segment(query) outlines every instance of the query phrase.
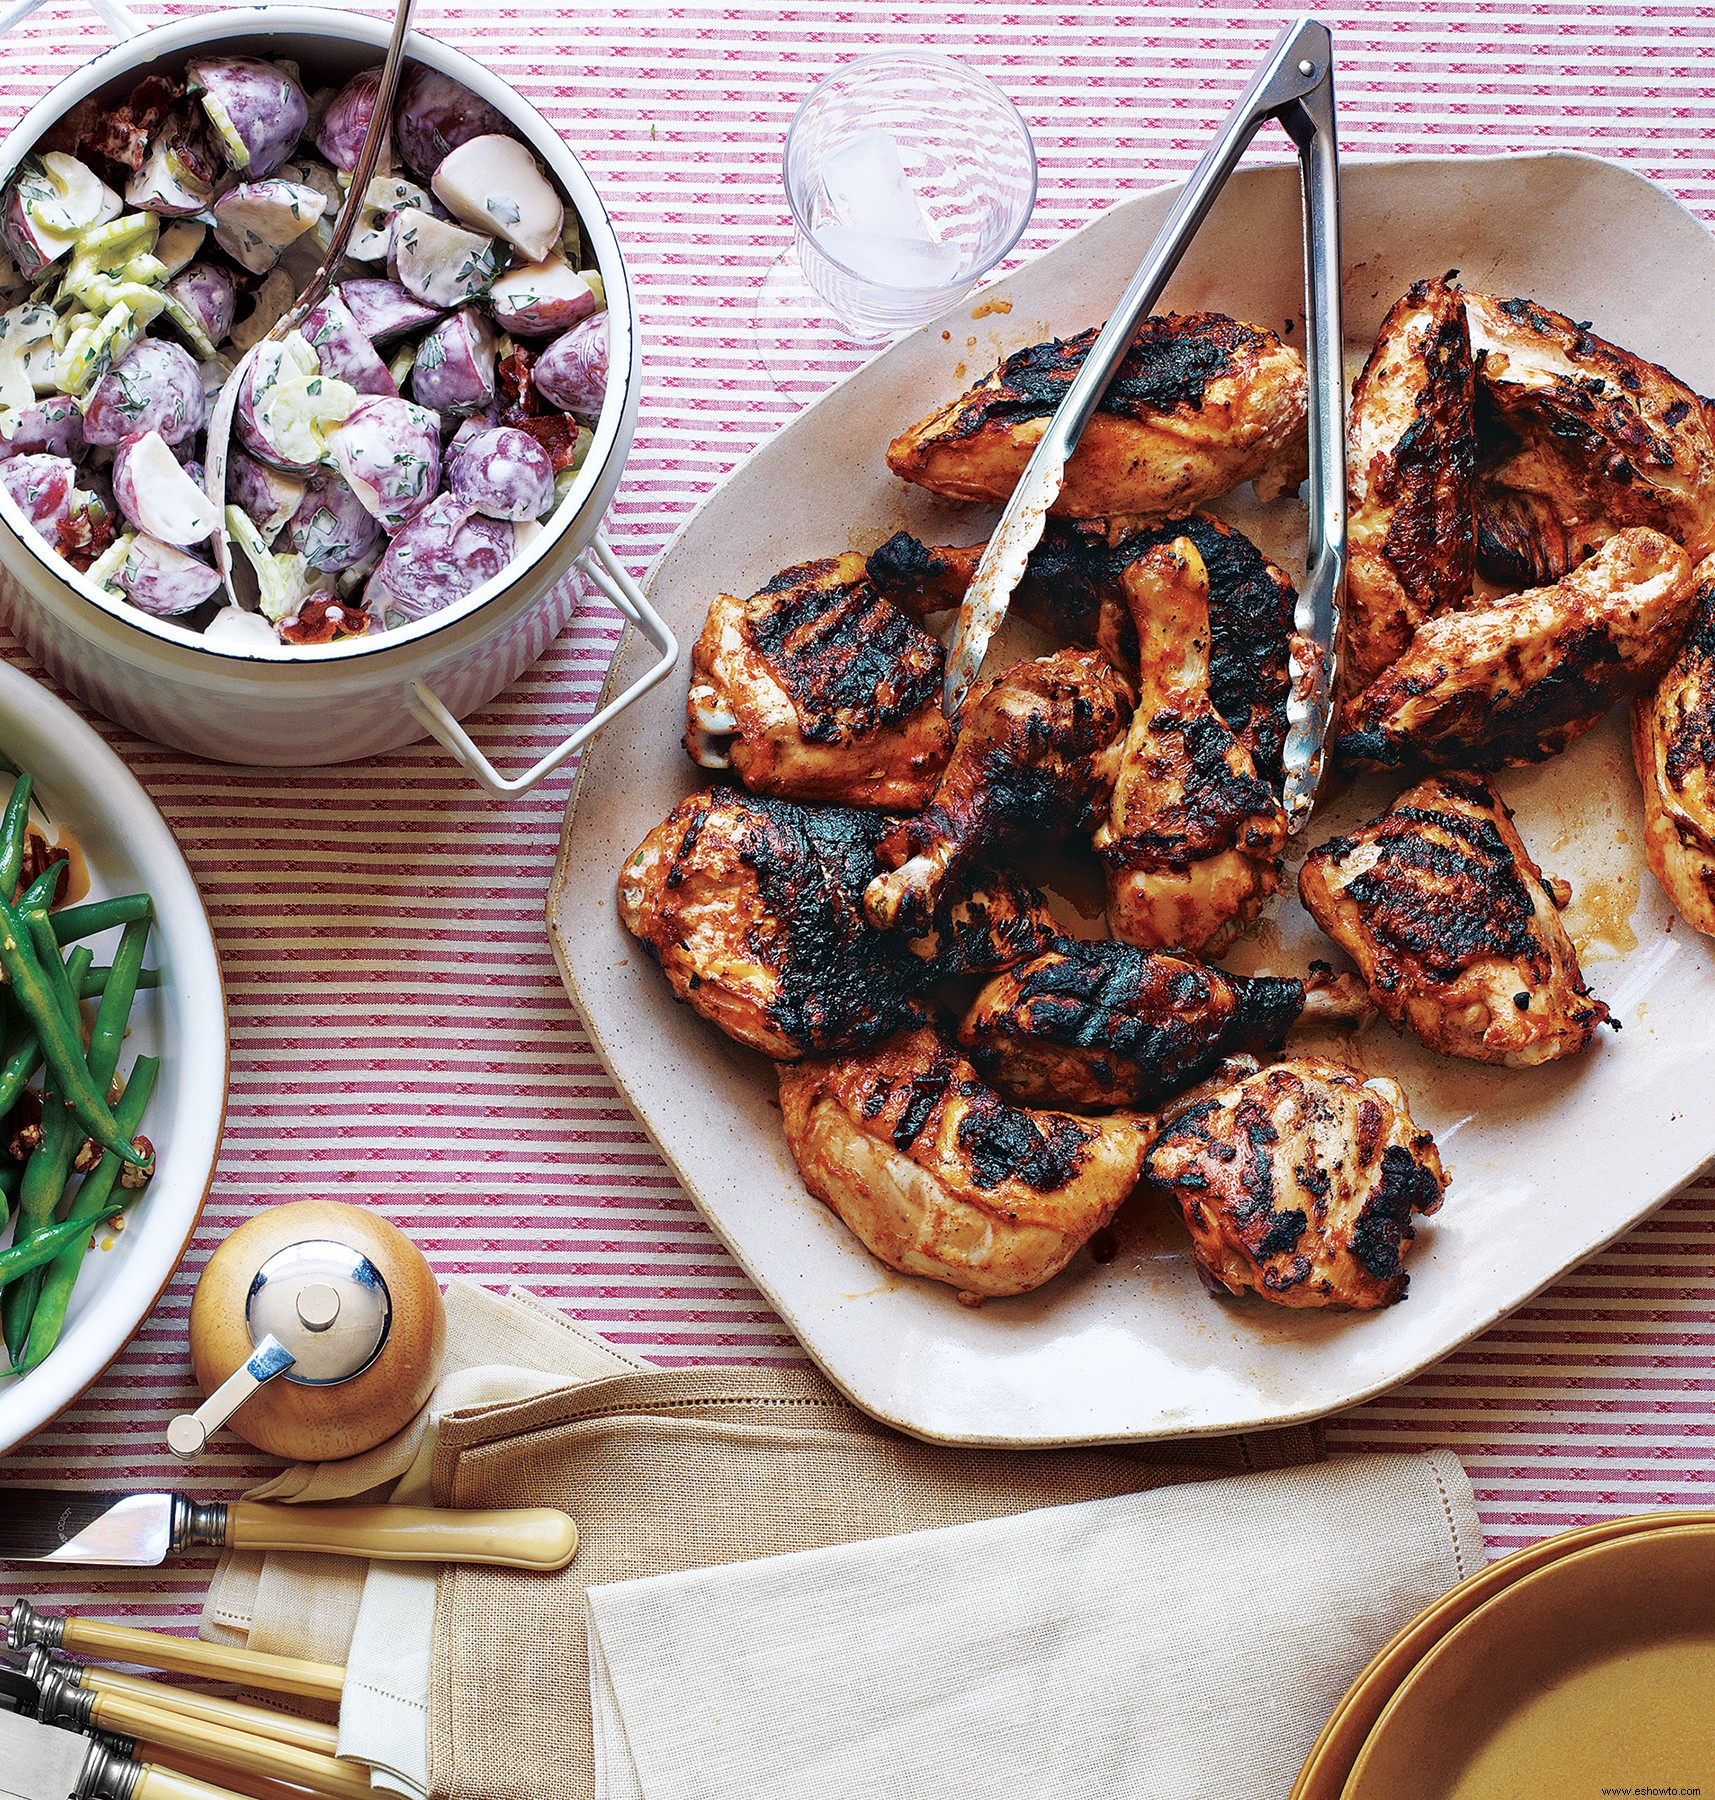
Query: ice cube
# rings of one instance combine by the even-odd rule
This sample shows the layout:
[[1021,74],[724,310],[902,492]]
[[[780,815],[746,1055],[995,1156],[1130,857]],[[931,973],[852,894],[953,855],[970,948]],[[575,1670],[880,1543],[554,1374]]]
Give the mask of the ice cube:
[[833,223],[858,231],[904,239],[931,240],[935,236],[918,197],[907,180],[898,141],[887,130],[876,128],[863,132],[830,152],[821,165],[822,179]]
[[916,237],[861,230],[838,224],[824,224],[817,228],[813,236],[818,247],[849,270],[878,285],[905,291],[932,289],[957,281],[964,261],[959,246]]

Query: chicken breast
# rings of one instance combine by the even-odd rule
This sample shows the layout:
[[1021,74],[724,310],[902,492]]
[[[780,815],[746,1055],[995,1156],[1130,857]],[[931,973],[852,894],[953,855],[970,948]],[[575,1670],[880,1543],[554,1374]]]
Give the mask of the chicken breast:
[[1333,838],[1309,854],[1299,874],[1299,897],[1323,930],[1354,959],[1381,1014],[1440,1054],[1526,1068],[1585,1050],[1609,1009],[1589,994],[1573,945],[1546,883],[1519,836],[1508,808],[1479,776],[1456,774],[1428,779],[1404,794],[1389,811],[1348,836]]
[[1659,678],[1685,627],[1695,590],[1691,561],[1680,547],[1659,531],[1637,526],[1619,533],[1553,587],[1526,592],[1431,620],[1419,628],[1409,649],[1347,706],[1336,748],[1340,756],[1386,767],[1409,763],[1484,769],[1544,760],[1592,728],[1620,697]]
[[755,792],[807,801],[916,811],[926,804],[951,750],[951,732],[939,709],[945,657],[940,644],[879,594],[869,582],[863,557],[850,553],[785,569],[749,600],[719,595],[693,650],[685,742],[690,756],[704,769],[730,768]]
[[1090,1118],[1010,1107],[980,1080],[974,1067],[933,1030],[919,1028],[868,1052],[781,1068],[780,1100],[787,1139],[808,1190],[832,1209],[880,1261],[894,1270],[947,1283],[965,1300],[1024,1293],[1054,1277],[1136,1186],[1151,1123],[1144,1115]]
[[1390,1078],[1363,1079],[1333,1062],[1306,1058],[1272,1065],[1231,1083],[1216,1085],[1170,1119],[1145,1156],[1144,1176],[1173,1195],[1190,1230],[1198,1269],[1213,1292],[1253,1293],[1282,1306],[1378,1309],[1403,1299],[1409,1282],[1402,1260],[1415,1235],[1413,1214],[1436,1212],[1443,1199],[1447,1178],[1431,1136],[1415,1127],[1404,1092]]
[[1472,475],[1475,457],[1474,373],[1463,295],[1447,280],[1418,281],[1390,311],[1352,394],[1347,429],[1349,571],[1345,599],[1345,688],[1355,693],[1402,654],[1423,620],[1464,605],[1471,596],[1474,562]]
[[1553,584],[1591,555],[1620,528],[1602,512],[1595,498],[1572,478],[1563,462],[1509,439],[1479,465],[1474,485],[1477,570],[1489,580],[1512,590]]
[[1715,936],[1715,555],[1697,565],[1691,625],[1676,654],[1654,689],[1634,698],[1632,713],[1633,752],[1644,801],[1646,853],[1650,866],[1683,919],[1696,930]]
[[[1306,377],[1302,357],[1271,332],[1212,312],[1147,318],[1068,463],[1064,486],[1051,511],[1061,517],[1176,514],[1252,480],[1269,498],[1296,487],[1306,474]],[[896,438],[887,451],[888,465],[899,477],[952,499],[1000,503],[1007,498],[1098,333],[1093,327],[1067,340],[1056,339],[1015,352],[994,373]]]
[[1544,471],[1542,497],[1554,499],[1570,538],[1586,535],[1577,515],[1598,514],[1620,527],[1644,524],[1668,534],[1699,559],[1715,550],[1715,416],[1708,402],[1666,370],[1592,334],[1587,326],[1528,300],[1467,293],[1466,308],[1482,394],[1502,424],[1534,453]]

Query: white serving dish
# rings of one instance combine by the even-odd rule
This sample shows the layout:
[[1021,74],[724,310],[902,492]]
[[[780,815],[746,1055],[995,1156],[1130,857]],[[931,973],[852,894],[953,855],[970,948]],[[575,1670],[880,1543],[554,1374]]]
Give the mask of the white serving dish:
[[[577,600],[576,565],[636,623],[635,591],[597,534],[620,479],[636,425],[642,364],[632,288],[610,219],[579,161],[547,121],[501,79],[455,50],[413,33],[409,56],[451,75],[498,109],[544,163],[576,212],[607,293],[610,337],[610,383],[591,449],[576,482],[529,548],[500,575],[443,611],[395,631],[325,646],[221,647],[173,620],[151,618],[74,572],[25,524],[11,497],[0,490],[0,602],[35,656],[72,693],[138,732],[196,754],[237,763],[299,766],[367,758],[432,732],[497,795],[519,791],[565,759],[587,730],[541,760],[524,780],[509,782],[487,764],[455,721],[482,707],[540,656],[569,619]],[[153,66],[179,71],[188,56],[205,47],[298,62],[307,87],[341,84],[360,68],[380,63],[390,35],[387,21],[348,11],[304,6],[256,7],[179,17],[120,42],[77,71],[29,111],[0,148],[0,180],[80,100],[121,97]],[[669,639],[650,678],[666,673],[674,652]]]
[[[0,1455],[61,1412],[103,1371],[135,1333],[175,1271],[199,1218],[214,1172],[227,1102],[228,1033],[221,973],[209,924],[194,880],[164,820],[140,785],[98,734],[44,687],[10,666],[0,665],[0,750],[29,773],[52,823],[74,837],[89,864],[92,899],[147,890],[157,909],[145,963],[162,971],[162,986],[139,993],[119,1062],[123,1072],[140,1053],[158,1055],[162,1064],[142,1127],[157,1149],[157,1173],[117,1234],[102,1232],[85,1262],[61,1339],[43,1365],[19,1380],[0,1378]],[[119,934],[115,931],[87,940],[99,964],[109,962]]]
[[[922,1437],[958,1442],[1047,1444],[1218,1433],[1305,1420],[1357,1402],[1411,1375],[1486,1327],[1644,1215],[1715,1151],[1715,947],[1678,922],[1643,862],[1639,803],[1618,716],[1557,761],[1500,778],[1528,846],[1577,890],[1569,918],[1592,983],[1625,1026],[1582,1058],[1536,1072],[1438,1060],[1380,1025],[1362,1039],[1361,1061],[1402,1081],[1453,1170],[1448,1205],[1420,1230],[1408,1300],[1378,1315],[1286,1311],[1255,1300],[1217,1302],[1200,1289],[1180,1222],[1149,1198],[1121,1209],[1116,1260],[1101,1266],[1086,1253],[1038,1294],[967,1309],[945,1287],[888,1273],[801,1186],[782,1134],[772,1068],[684,1008],[615,918],[612,884],[625,855],[699,780],[680,746],[682,682],[617,724],[586,758],[571,806],[548,922],[565,978],[614,1077],[694,1200],[818,1363],[865,1411]],[[788,424],[690,518],[656,565],[650,595],[676,631],[693,634],[716,591],[752,592],[782,565],[880,541],[900,526],[938,542],[974,542],[995,516],[939,502],[891,478],[881,457],[889,437],[1018,346],[1101,320],[1171,206],[1173,188],[1121,204],[1054,250],[894,347]],[[1715,242],[1692,216],[1644,180],[1593,158],[1557,155],[1354,163],[1343,175],[1348,342],[1362,354],[1389,304],[1415,278],[1457,268],[1470,288],[1528,294],[1665,363],[1702,392],[1715,389]],[[1210,306],[1302,335],[1297,170],[1277,167],[1240,172],[1217,203],[1166,300],[1181,311]],[[1289,887],[1226,962],[1293,973],[1331,949],[1292,897]],[[1280,561],[1302,563],[1302,508],[1257,506],[1246,493],[1219,507]],[[1310,844],[1379,809],[1403,783],[1368,782],[1316,814]]]

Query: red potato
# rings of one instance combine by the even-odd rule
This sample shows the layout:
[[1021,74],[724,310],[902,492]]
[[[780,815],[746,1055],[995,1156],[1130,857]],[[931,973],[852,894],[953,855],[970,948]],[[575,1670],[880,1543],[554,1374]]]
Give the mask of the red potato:
[[503,426],[490,426],[455,441],[446,454],[446,467],[449,491],[456,500],[489,517],[517,521],[540,519],[554,503],[554,469],[548,453],[526,432]]
[[276,342],[264,342],[243,370],[235,404],[234,427],[239,442],[258,460],[289,473],[307,476],[326,458],[331,430],[348,416],[360,399],[353,387],[321,370],[315,352],[297,331]]
[[501,258],[494,240],[417,210],[399,215],[393,232],[389,256],[391,275],[416,298],[443,310],[464,305],[484,290],[500,271]]
[[421,339],[411,374],[412,395],[424,407],[460,418],[489,407],[495,399],[495,336],[486,319],[468,307],[435,327]]
[[75,400],[56,394],[10,413],[5,434],[0,436],[0,459],[37,454],[45,454],[77,460],[83,455],[85,444],[83,415]]
[[202,110],[180,105],[171,109],[149,145],[145,160],[125,189],[126,206],[171,218],[188,218],[204,211],[213,201],[225,164],[214,135]]
[[432,177],[432,191],[452,216],[479,231],[498,236],[533,262],[542,262],[559,243],[564,222],[561,198],[525,146],[506,134],[475,137],[449,152]]
[[482,135],[505,134],[509,128],[502,114],[451,77],[420,63],[408,67],[401,84],[393,121],[393,140],[405,163],[423,177],[432,177],[450,151]]
[[[332,99],[316,133],[315,146],[333,167],[348,174],[355,169],[377,98],[381,72],[378,66],[358,72]],[[378,167],[388,167],[388,156],[384,147]]]
[[355,492],[336,471],[321,468],[307,483],[299,505],[285,527],[285,548],[303,555],[310,569],[336,574],[363,563],[380,549],[386,539],[382,528]]
[[196,261],[169,282],[166,291],[175,297],[201,322],[210,342],[218,346],[230,334],[236,313],[237,285],[230,272],[216,264]]
[[170,445],[182,443],[202,429],[205,422],[204,386],[199,366],[187,351],[168,341],[141,337],[114,369],[96,385],[84,412],[84,433],[89,444],[116,445],[126,438],[155,431]]
[[279,178],[240,183],[215,201],[212,209],[216,242],[250,273],[262,274],[272,269],[283,251],[315,226],[327,207],[327,198],[309,186]]
[[306,491],[306,481],[260,462],[235,445],[230,453],[227,469],[227,499],[251,519],[266,542],[271,545],[287,522],[297,511]]
[[194,611],[221,589],[221,578],[213,567],[180,549],[142,534],[137,536],[113,581],[133,605],[155,617],[170,617]]
[[187,83],[198,94],[228,164],[254,182],[265,178],[291,155],[309,117],[308,99],[299,84],[283,69],[272,63],[249,58],[209,56],[191,59],[186,70]]
[[378,345],[440,319],[443,310],[417,299],[396,282],[379,278],[345,281],[337,290],[358,326],[373,344]]
[[338,470],[366,508],[390,534],[398,532],[433,499],[439,485],[441,464],[439,426],[434,414],[402,398],[363,397],[328,441]]
[[52,542],[54,534],[52,528],[69,517],[77,470],[69,459],[52,455],[35,454],[17,456],[0,463],[0,481],[23,512],[27,521]]
[[361,394],[397,397],[398,388],[386,366],[337,290],[328,294],[305,317],[299,329],[314,351],[322,370],[352,385]]
[[219,509],[175,457],[171,448],[156,432],[150,432],[125,441],[117,450],[112,471],[114,496],[121,514],[139,531],[166,544],[185,546],[206,541],[220,527]]
[[365,586],[365,605],[372,614],[383,615],[389,624],[415,622],[456,602],[501,572],[513,558],[516,540],[512,524],[484,517],[446,495],[434,500],[395,536]]
[[608,323],[606,313],[588,318],[543,350],[532,368],[532,379],[539,393],[555,408],[592,423],[599,417],[605,395],[608,372]]
[[514,336],[545,336],[565,331],[598,310],[596,296],[590,285],[557,254],[510,271],[493,282],[489,295],[490,310],[497,325]]

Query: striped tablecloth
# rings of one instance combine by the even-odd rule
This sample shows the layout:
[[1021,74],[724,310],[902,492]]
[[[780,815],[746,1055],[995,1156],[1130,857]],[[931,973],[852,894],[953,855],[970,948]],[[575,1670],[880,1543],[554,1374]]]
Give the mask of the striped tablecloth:
[[[233,1074],[226,1149],[193,1255],[133,1345],[81,1402],[0,1465],[0,1480],[183,1481],[162,1443],[166,1418],[192,1400],[183,1345],[192,1278],[212,1245],[261,1203],[326,1195],[374,1205],[409,1229],[442,1274],[529,1285],[629,1348],[662,1362],[796,1360],[802,1353],[696,1214],[617,1097],[560,987],[539,923],[568,778],[504,810],[488,804],[436,749],[412,748],[370,766],[273,774],[205,765],[98,723],[160,804],[203,886],[230,984]],[[493,66],[566,132],[610,206],[641,292],[649,381],[634,453],[611,520],[611,541],[640,575],[688,509],[794,410],[758,360],[752,323],[755,288],[790,238],[777,164],[791,109],[823,71],[875,47],[929,44],[971,61],[1007,88],[1027,116],[1041,156],[1041,198],[1019,254],[1038,253],[1127,191],[1185,173],[1272,31],[1278,9],[1240,1],[1170,10],[1128,0],[1050,5],[1024,0],[789,0],[452,8],[421,0],[419,24]],[[1336,1448],[1452,1446],[1470,1469],[1497,1552],[1585,1520],[1663,1505],[1712,1504],[1715,1180],[1693,1184],[1599,1258],[1430,1373],[1331,1423]],[[1343,146],[1351,153],[1460,153],[1563,146],[1618,158],[1715,220],[1715,8],[1687,3],[1572,4],[1562,0],[1344,0],[1323,10],[1339,42]],[[479,736],[533,755],[589,710],[616,636],[612,616],[598,603],[480,723]],[[0,123],[6,125],[102,41],[83,6],[58,0],[12,34],[0,60]],[[205,1579],[193,1564],[143,1581],[124,1574],[53,1581],[14,1569],[9,1591],[163,1623],[189,1619]],[[199,1497],[233,1495],[262,1471],[229,1437],[196,1467]]]

